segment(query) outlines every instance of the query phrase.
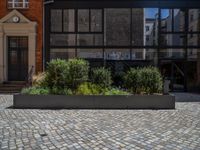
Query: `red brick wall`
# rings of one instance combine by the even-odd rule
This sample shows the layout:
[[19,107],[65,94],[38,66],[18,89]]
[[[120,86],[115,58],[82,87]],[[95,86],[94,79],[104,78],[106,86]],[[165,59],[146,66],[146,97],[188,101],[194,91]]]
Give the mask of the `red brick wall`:
[[[20,9],[17,10],[29,19],[29,20],[37,22],[38,26],[37,27],[37,40],[36,57],[36,71],[38,72],[42,71],[42,49],[43,39],[42,37],[43,33],[42,28],[43,30],[43,6],[42,1],[44,0],[29,0],[29,9],[24,9],[26,10]],[[7,0],[0,0],[0,18],[2,18],[8,14],[8,13],[12,11],[12,10],[7,9]]]

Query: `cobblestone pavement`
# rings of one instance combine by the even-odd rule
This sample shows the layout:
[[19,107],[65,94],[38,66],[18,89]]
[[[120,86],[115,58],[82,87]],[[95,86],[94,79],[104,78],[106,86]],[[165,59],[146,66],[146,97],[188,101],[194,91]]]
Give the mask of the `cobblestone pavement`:
[[76,149],[80,150],[84,149],[88,150],[92,149],[97,150],[97,149],[104,150],[109,149],[113,150],[120,149],[144,149],[148,150],[152,149],[181,150],[200,150],[200,102],[178,102],[176,105],[176,110],[24,110],[4,109],[12,105],[12,96],[0,96],[0,150],[9,149],[23,149],[27,150],[32,149],[36,150],[41,149]]

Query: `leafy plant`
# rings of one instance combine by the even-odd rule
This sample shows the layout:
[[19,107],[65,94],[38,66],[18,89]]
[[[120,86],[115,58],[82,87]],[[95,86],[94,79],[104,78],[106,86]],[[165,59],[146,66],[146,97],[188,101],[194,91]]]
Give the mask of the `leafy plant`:
[[129,95],[131,94],[125,91],[113,88],[112,89],[106,90],[104,93],[104,95],[110,96],[115,95]]
[[46,82],[48,87],[50,88],[55,87],[61,89],[65,87],[66,83],[66,77],[67,77],[69,72],[68,69],[69,71],[69,66],[67,62],[67,61],[59,59],[55,59],[57,60],[52,60],[48,65],[46,72],[45,82]]
[[69,60],[68,65],[69,69],[68,70],[68,76],[66,76],[66,79],[65,79],[67,83],[68,87],[72,88],[70,89],[75,89],[80,85],[88,80],[89,68],[89,63],[87,61],[80,59],[71,59],[73,60]]
[[67,88],[65,88],[53,87],[50,92],[52,93],[50,94],[57,95],[73,95],[73,93],[71,89]]
[[111,72],[110,70],[103,67],[99,68],[97,68],[92,70],[91,77],[91,82],[100,86],[103,88],[109,88],[111,86],[112,82]]
[[77,88],[76,93],[76,95],[101,95],[102,91],[101,87],[100,87],[97,85],[90,83],[87,82],[82,84]]
[[141,75],[142,87],[146,93],[150,94],[154,93],[158,93],[162,92],[163,82],[162,77],[158,69],[154,67],[146,67],[148,68],[144,68],[139,71],[141,71]]
[[138,93],[141,86],[141,80],[140,75],[141,75],[138,71],[140,70],[133,68],[131,68],[130,71],[128,71],[124,78],[124,87],[128,89],[130,89],[128,90],[134,93]]
[[158,69],[154,67],[146,67],[144,68],[139,68],[133,69],[135,68],[130,69],[125,76],[125,82],[124,87],[126,88],[133,93],[144,93],[149,94],[158,93],[162,92],[163,83],[161,74],[160,73]]
[[51,91],[47,88],[33,87],[28,87],[30,88],[26,88],[22,89],[21,93],[23,94],[36,95],[48,95],[50,92]]

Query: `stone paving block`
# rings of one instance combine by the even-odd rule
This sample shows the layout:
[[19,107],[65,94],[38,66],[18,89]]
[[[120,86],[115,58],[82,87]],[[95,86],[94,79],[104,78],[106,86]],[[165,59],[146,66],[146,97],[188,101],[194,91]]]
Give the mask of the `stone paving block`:
[[[16,109],[5,109],[8,107],[12,106],[13,101],[12,96],[6,95],[0,95],[0,150],[17,149],[43,149],[41,150],[57,149],[66,150],[64,149],[77,150],[101,150],[106,149],[111,150],[124,149],[145,150],[156,149],[160,150],[165,149],[180,150],[184,149],[191,150],[199,150],[200,146],[200,102],[197,101],[198,97],[192,96],[195,100],[195,103],[190,99],[192,94],[182,94],[184,95],[177,94],[178,100],[179,100],[184,96],[184,102],[176,102],[176,110],[97,110],[42,110]],[[190,102],[186,102],[188,98]]]

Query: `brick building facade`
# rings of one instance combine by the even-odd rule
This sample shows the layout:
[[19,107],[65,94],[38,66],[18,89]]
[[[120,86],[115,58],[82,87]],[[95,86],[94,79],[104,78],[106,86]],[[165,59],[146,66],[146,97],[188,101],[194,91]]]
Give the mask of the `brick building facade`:
[[[24,80],[25,76],[23,77],[19,75],[23,70],[19,68],[25,68],[26,76],[32,67],[34,72],[38,72],[42,71],[42,66],[43,62],[42,58],[43,40],[43,0],[28,0],[21,1],[1,0],[0,3],[0,82],[6,81],[10,79],[12,80]],[[17,65],[13,65],[14,61],[18,62],[23,57],[25,62],[20,61],[21,66]],[[27,47],[27,51],[24,49],[21,53],[19,49],[20,45],[22,49],[22,46]],[[20,73],[13,75],[16,71]],[[23,56],[27,54],[27,59]],[[27,64],[27,67],[24,65]],[[16,57],[14,56],[16,53]],[[12,70],[12,72],[8,71]],[[10,76],[9,78],[9,74],[11,74]],[[17,78],[18,75],[18,79]]]

